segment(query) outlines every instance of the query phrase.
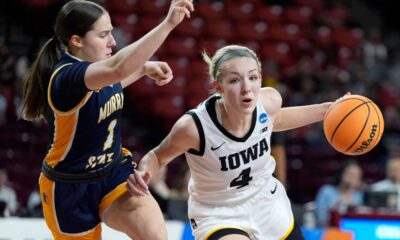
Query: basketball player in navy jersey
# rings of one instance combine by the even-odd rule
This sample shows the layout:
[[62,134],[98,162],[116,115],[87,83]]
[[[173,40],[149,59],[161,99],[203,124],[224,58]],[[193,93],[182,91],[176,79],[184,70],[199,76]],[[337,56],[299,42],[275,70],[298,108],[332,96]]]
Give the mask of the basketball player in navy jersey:
[[303,239],[302,233],[294,221],[290,203],[283,185],[272,175],[276,164],[270,153],[270,139],[273,131],[282,131],[296,128],[322,120],[332,102],[296,107],[282,108],[282,96],[273,88],[261,88],[261,65],[255,53],[246,47],[232,45],[220,48],[212,58],[204,54],[204,58],[209,65],[210,82],[215,93],[197,107],[183,116],[177,121],[168,135],[159,145],[144,156],[139,167],[140,171],[136,171],[128,178],[128,189],[133,195],[144,197],[148,195],[147,183],[160,169],[182,153],[186,156],[191,172],[191,178],[189,182],[189,217],[196,240],[255,240],[273,240],[282,239],[299,240]]
[[90,1],[74,0],[65,4],[58,14],[55,25],[55,35],[45,43],[31,69],[24,87],[24,106],[23,117],[28,120],[36,120],[44,117],[50,129],[50,144],[42,166],[42,173],[40,177],[40,191],[45,219],[55,239],[101,239],[101,220],[110,227],[123,232],[135,239],[166,239],[167,235],[161,212],[155,200],[149,195],[144,198],[135,198],[127,192],[126,181],[133,168],[131,153],[121,147],[120,119],[124,98],[122,89],[146,74],[153,78],[158,85],[167,84],[172,78],[172,72],[167,63],[148,61],[173,29],[194,10],[191,0],[173,0],[166,18],[150,32],[140,39],[122,49],[113,56],[112,51],[116,44],[112,34],[112,26],[109,14],[103,7]]

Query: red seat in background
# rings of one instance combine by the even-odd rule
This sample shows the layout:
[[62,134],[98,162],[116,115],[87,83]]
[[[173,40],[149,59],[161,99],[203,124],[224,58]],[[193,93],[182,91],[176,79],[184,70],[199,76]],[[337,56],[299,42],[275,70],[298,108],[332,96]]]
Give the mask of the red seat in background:
[[264,21],[246,21],[244,22],[239,22],[236,26],[238,37],[245,39],[251,40],[262,41],[266,39],[268,35],[268,24]]
[[186,77],[189,72],[190,74],[190,58],[189,58],[185,56],[175,56],[168,54],[167,55],[161,56],[159,60],[164,61],[168,63],[171,68],[173,72],[174,77],[176,77],[181,76]]
[[133,14],[115,14],[111,16],[112,21],[113,25],[120,27],[132,27],[132,29],[135,27],[138,22],[139,18],[137,14],[131,13]]
[[169,96],[184,95],[187,91],[187,86],[186,88],[187,82],[187,78],[183,76],[175,76],[169,83],[162,86],[157,86],[155,87],[156,95],[159,96]]
[[152,0],[140,1],[141,0],[137,1],[139,2],[138,7],[139,7],[138,11],[144,15],[149,15],[158,14],[166,15],[170,6],[170,1],[164,0]]
[[152,99],[152,111],[154,115],[154,117],[160,118],[163,127],[165,131],[169,131],[172,127],[176,120],[181,117],[184,113],[185,112],[184,105],[184,97],[179,95],[175,95],[177,96],[162,96],[155,98]]
[[203,59],[201,55],[198,56],[198,57],[191,59],[190,68],[190,74],[188,77],[188,82],[189,84],[192,80],[190,79],[200,77],[206,79],[208,78],[208,66],[206,62]]
[[205,50],[209,55],[213,55],[215,52],[217,50],[229,44],[227,39],[219,37],[203,37],[198,43],[199,51],[201,51]]
[[200,52],[197,46],[197,42],[196,38],[192,37],[175,37],[171,36],[171,37],[167,39],[165,44],[166,44],[167,51],[169,56],[173,55],[180,56],[184,56],[188,57],[192,56],[196,54],[200,54]]
[[248,39],[239,39],[235,41],[235,44],[239,44],[246,47],[250,48],[252,50],[258,55],[261,50],[262,46],[264,43],[263,41],[259,41]]
[[137,24],[140,28],[140,30],[143,35],[147,33],[157,26],[164,18],[165,16],[161,14],[159,15],[151,15],[153,16],[145,15],[141,15],[139,18],[138,24]]
[[199,17],[193,17],[189,19],[187,19],[179,24],[174,30],[174,35],[177,34],[177,35],[195,37],[199,37],[203,34],[205,22],[203,18]]
[[286,22],[290,23],[294,23],[298,25],[300,25],[304,27],[308,27],[312,21],[313,14],[313,10],[309,7],[305,6],[289,6],[284,9],[284,18]]
[[243,21],[246,20],[251,20],[255,18],[256,5],[250,2],[248,2],[242,1],[244,2],[229,1],[226,8],[227,8],[227,17],[237,22]]
[[274,23],[282,21],[283,9],[283,7],[279,5],[271,5],[273,6],[267,5],[262,5],[256,8],[256,15],[259,20],[265,21],[269,23]]
[[332,46],[333,42],[333,36],[332,30],[330,27],[326,26],[321,26],[317,28],[313,34],[313,37],[312,37],[315,42],[318,45],[326,49],[330,48]]
[[290,47],[287,43],[279,42],[273,42],[271,43],[267,43],[262,46],[261,53],[261,57],[264,61],[265,60],[271,59],[276,61],[279,63],[283,63],[289,60],[290,58]]
[[139,6],[138,2],[140,1],[138,0],[107,0],[105,3],[105,5],[106,9],[113,13],[112,15],[120,13],[126,14],[130,14],[138,12]]
[[268,37],[272,40],[276,41],[280,41],[289,43],[293,43],[300,38],[302,38],[306,36],[306,34],[305,29],[295,24],[270,24],[268,30]]
[[234,37],[236,33],[235,31],[233,22],[229,20],[222,18],[218,19],[214,19],[210,20],[211,19],[206,19],[205,32],[206,36],[215,38],[219,38],[230,39]]
[[224,17],[226,12],[225,5],[223,2],[200,2],[195,4],[195,12],[193,12],[194,16],[200,16],[205,19],[223,18]]
[[322,0],[296,0],[297,4],[297,5],[302,6],[306,6],[311,8],[312,9],[317,11],[317,10],[321,9],[322,5]]
[[337,46],[347,47],[352,48],[356,48],[360,46],[364,34],[362,30],[358,28],[336,28],[334,29],[333,30],[333,38]]

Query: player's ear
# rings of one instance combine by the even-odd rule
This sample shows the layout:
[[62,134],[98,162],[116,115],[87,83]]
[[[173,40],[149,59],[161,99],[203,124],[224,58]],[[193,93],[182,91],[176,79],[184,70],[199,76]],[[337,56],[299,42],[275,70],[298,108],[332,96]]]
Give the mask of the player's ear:
[[78,47],[82,47],[82,41],[80,36],[76,35],[72,35],[70,41],[73,46]]
[[214,80],[212,80],[210,84],[211,84],[211,86],[216,93],[222,93],[222,88],[219,83],[218,81]]

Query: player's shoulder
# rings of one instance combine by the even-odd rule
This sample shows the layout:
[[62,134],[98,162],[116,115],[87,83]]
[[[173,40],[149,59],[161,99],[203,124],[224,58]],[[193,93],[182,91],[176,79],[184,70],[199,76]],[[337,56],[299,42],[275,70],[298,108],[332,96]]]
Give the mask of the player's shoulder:
[[185,114],[179,118],[175,123],[168,135],[169,142],[175,146],[177,146],[181,147],[186,150],[188,149],[195,148],[198,144],[199,139],[199,135],[196,124],[192,116],[188,114]]
[[180,117],[176,122],[172,130],[174,131],[187,133],[189,134],[194,131],[192,130],[197,128],[196,127],[195,121],[193,117],[193,115],[195,115],[196,114],[192,112],[188,112]]
[[275,88],[269,87],[263,87],[265,88],[261,88],[260,94],[260,98],[262,102],[263,106],[267,112],[272,114],[281,108],[282,104],[282,99],[281,95]]
[[281,99],[281,95],[277,89],[270,87],[264,87],[260,89],[261,98],[263,99],[267,98],[268,99]]

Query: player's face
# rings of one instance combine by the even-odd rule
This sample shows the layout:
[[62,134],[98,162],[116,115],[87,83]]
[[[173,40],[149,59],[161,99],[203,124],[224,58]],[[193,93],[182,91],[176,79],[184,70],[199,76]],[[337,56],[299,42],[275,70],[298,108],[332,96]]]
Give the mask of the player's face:
[[254,59],[247,57],[238,57],[229,60],[223,64],[221,72],[221,80],[219,84],[220,89],[227,105],[237,110],[246,114],[251,114],[256,106],[260,88],[261,88],[261,77],[260,70],[257,63]]
[[81,49],[82,55],[82,59],[88,61],[93,62],[103,60],[112,56],[112,50],[116,44],[115,40],[111,33],[113,28],[111,22],[110,17],[108,13],[104,13],[95,23],[92,30],[86,33],[82,40],[82,45]]

